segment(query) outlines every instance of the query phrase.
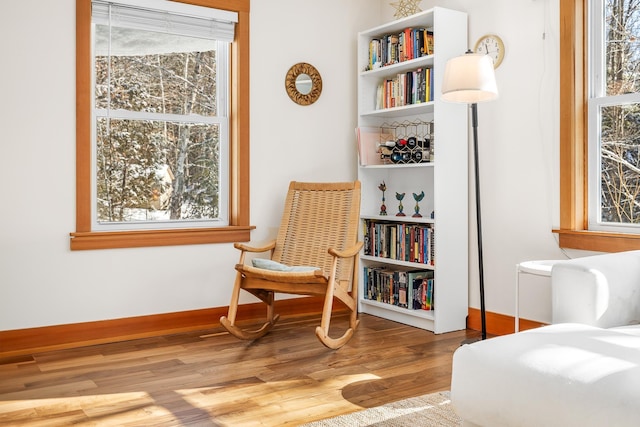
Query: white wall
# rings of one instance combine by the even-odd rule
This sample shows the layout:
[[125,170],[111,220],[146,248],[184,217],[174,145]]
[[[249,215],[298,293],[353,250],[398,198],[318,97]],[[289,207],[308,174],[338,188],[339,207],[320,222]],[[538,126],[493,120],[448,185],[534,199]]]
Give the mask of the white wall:
[[[4,58],[0,81],[0,114],[3,131],[0,146],[2,194],[0,208],[0,330],[5,330],[223,306],[228,304],[237,254],[230,244],[70,252],[69,235],[75,225],[75,1],[12,0],[3,5],[0,17],[0,39]],[[255,0],[251,9],[251,220],[256,227],[251,240],[260,243],[274,236],[287,183],[291,180],[344,180],[356,178],[354,130],[356,123],[356,32],[394,18],[390,1],[350,0]],[[500,100],[479,106],[479,130],[487,310],[507,314],[514,314],[514,265],[522,260],[565,258],[550,230],[558,225],[558,0],[422,0],[422,10],[438,5],[469,12],[469,47],[484,33],[497,33],[503,38],[508,53],[497,72]],[[291,102],[284,91],[284,75],[290,66],[301,61],[312,63],[322,74],[324,91],[315,105],[300,107]],[[478,308],[475,238],[471,243],[470,305]],[[522,308],[533,312],[547,304],[545,291],[535,291]]]
[[[0,16],[0,39],[4,57],[0,81],[0,115],[2,124],[0,181],[2,185],[0,216],[0,330],[7,330],[223,306],[228,305],[238,253],[230,244],[85,251],[69,251],[69,233],[75,228],[75,0],[12,0],[3,4]],[[256,227],[251,240],[261,243],[274,235],[289,180],[355,180],[355,33],[363,27],[379,24],[380,8],[366,0],[328,1],[273,0],[251,2],[251,221]],[[316,104],[302,108],[288,99],[283,85],[287,68],[299,61],[312,63],[322,74],[324,89]]]
[[[550,231],[559,226],[559,116],[559,0],[424,0],[419,4],[422,10],[437,6],[466,11],[469,16],[469,48],[473,49],[478,38],[487,33],[497,34],[505,41],[506,57],[495,73],[501,97],[497,101],[478,105],[479,158],[482,210],[483,244],[486,306],[488,311],[513,315],[515,310],[515,265],[525,260],[548,259],[562,259],[583,255],[576,251],[567,253],[558,249],[557,236]],[[524,296],[520,301],[522,314],[526,318],[550,322],[548,283],[532,276],[521,276],[521,285]],[[470,196],[470,237],[470,306],[479,308],[475,199],[472,192]],[[381,2],[387,6],[384,12],[390,20],[396,10],[387,2]],[[473,189],[473,169],[469,169],[470,188]]]

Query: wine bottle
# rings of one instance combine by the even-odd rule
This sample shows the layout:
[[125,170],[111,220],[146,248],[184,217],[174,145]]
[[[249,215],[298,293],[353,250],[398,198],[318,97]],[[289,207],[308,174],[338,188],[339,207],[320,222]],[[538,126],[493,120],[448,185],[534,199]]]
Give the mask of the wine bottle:
[[395,144],[395,148],[399,150],[404,150],[407,145],[407,140],[403,138],[400,138],[396,140]]

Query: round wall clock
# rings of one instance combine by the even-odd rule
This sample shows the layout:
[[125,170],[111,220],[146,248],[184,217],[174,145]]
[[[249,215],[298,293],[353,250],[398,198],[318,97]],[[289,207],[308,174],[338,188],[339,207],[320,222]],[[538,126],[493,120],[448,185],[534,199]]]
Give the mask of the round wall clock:
[[475,46],[474,51],[477,53],[483,53],[488,55],[493,59],[494,68],[497,68],[501,63],[504,57],[505,53],[505,49],[504,44],[501,38],[494,34],[488,34],[479,38]]

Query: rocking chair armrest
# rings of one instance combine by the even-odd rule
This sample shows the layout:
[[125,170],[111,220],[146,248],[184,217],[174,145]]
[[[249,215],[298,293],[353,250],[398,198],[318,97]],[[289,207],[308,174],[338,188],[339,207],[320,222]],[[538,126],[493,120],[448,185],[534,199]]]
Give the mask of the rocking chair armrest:
[[361,240],[352,246],[342,251],[339,251],[333,248],[328,249],[329,254],[336,257],[343,258],[353,257],[359,253],[363,245]]
[[260,247],[254,247],[250,246],[240,243],[234,243],[234,248],[247,252],[264,252],[275,249],[275,244],[276,244],[275,240],[270,242],[264,246]]

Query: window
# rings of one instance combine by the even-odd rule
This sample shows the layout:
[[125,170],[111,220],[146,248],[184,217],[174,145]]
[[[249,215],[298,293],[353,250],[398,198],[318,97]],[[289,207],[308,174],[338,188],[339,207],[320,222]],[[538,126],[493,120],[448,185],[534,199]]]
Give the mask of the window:
[[[624,225],[634,227],[631,223],[606,224],[600,229],[591,226],[588,214],[598,212],[593,209],[589,212],[589,205],[597,200],[608,201],[599,191],[602,175],[596,179],[597,189],[595,196],[589,191],[588,178],[589,161],[600,162],[601,156],[589,157],[588,142],[589,129],[596,125],[605,130],[612,124],[601,113],[609,113],[607,101],[600,104],[601,111],[600,118],[594,119],[586,114],[589,103],[595,107],[598,101],[590,101],[591,89],[595,87],[589,83],[598,81],[606,83],[606,44],[600,44],[602,54],[587,60],[589,28],[589,0],[563,0],[560,4],[561,37],[560,42],[560,229],[553,231],[559,233],[559,242],[561,247],[596,251],[612,252],[625,250],[640,249],[640,234],[632,233],[619,228]],[[637,101],[629,102],[629,94],[617,99],[618,105],[631,105]],[[601,74],[599,79],[591,80],[588,70]],[[604,33],[606,20],[600,27]],[[607,216],[610,211],[600,209],[600,216],[604,210]],[[596,68],[592,64],[605,64]],[[588,128],[589,118],[592,122]],[[601,42],[607,39],[601,37]]]
[[248,0],[234,1],[203,0],[192,4],[143,0],[93,0],[78,0],[77,5],[77,205],[76,232],[71,234],[71,249],[87,249],[244,241],[249,239],[248,153]]
[[589,229],[619,232],[640,233],[640,6],[636,0],[590,0],[589,53],[588,150],[588,206]]

